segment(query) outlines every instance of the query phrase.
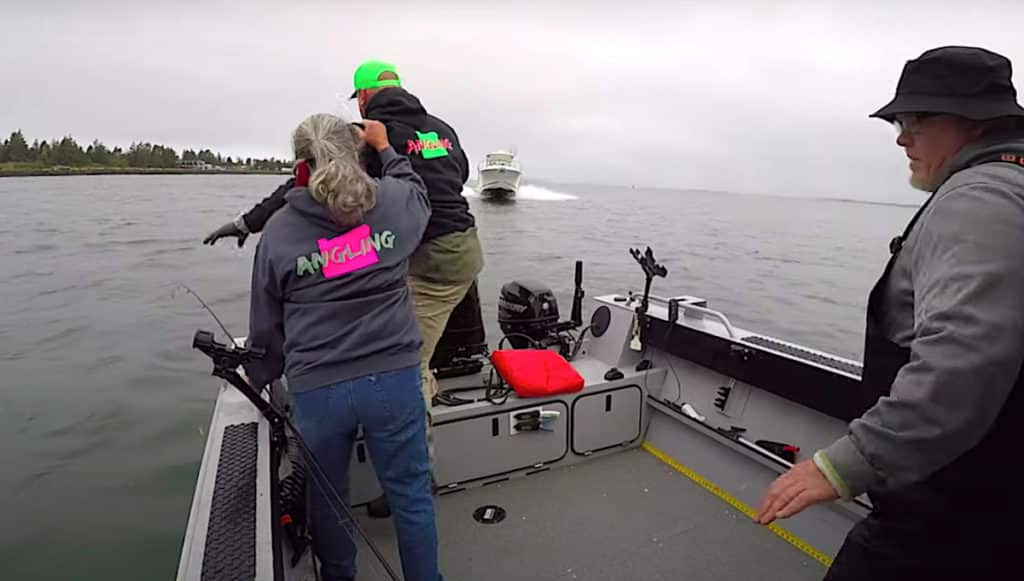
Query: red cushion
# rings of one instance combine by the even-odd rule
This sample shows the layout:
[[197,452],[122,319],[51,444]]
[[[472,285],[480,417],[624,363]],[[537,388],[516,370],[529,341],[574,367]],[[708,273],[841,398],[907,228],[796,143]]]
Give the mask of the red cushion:
[[505,382],[521,397],[539,397],[581,391],[584,386],[584,379],[559,353],[549,350],[517,349],[494,351],[491,356],[492,363]]

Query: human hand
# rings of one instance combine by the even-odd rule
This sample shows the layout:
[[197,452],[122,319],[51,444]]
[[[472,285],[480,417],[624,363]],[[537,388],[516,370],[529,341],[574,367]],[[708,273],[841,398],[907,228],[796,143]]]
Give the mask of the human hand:
[[214,231],[204,238],[203,243],[207,245],[212,245],[219,239],[224,237],[233,236],[237,238],[237,244],[240,249],[243,246],[249,234],[243,231],[236,225],[234,220],[225,224]]
[[839,495],[812,460],[805,460],[796,464],[788,471],[776,479],[769,488],[754,519],[758,524],[769,525],[777,518],[787,518],[795,515],[812,505],[837,499]]
[[360,131],[361,136],[368,145],[379,152],[390,147],[387,131],[386,127],[378,121],[370,120],[362,120],[363,127]]

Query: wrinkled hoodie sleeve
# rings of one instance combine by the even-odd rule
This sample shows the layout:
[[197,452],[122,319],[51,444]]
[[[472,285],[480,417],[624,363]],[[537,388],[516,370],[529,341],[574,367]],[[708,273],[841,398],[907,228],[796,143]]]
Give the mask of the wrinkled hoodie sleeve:
[[256,205],[241,217],[242,222],[249,233],[258,233],[262,231],[266,224],[273,215],[285,205],[285,194],[295,186],[295,178],[290,178],[273,192]]
[[426,187],[422,179],[414,170],[408,158],[396,153],[391,146],[380,152],[380,158],[382,165],[382,175],[378,195],[391,197],[390,201],[400,208],[405,226],[416,239],[421,238],[430,217],[430,205]]
[[265,356],[260,360],[247,364],[245,368],[251,384],[256,387],[260,387],[281,376],[284,368],[284,348],[283,303],[280,291],[280,286],[262,239],[256,249],[253,267],[251,289],[248,345],[265,348]]
[[911,254],[914,300],[914,335],[909,362],[899,371],[889,394],[850,425],[849,434],[815,455],[815,461],[844,499],[856,496],[875,486],[896,487],[923,480],[979,443],[992,426],[1014,385],[1024,358],[1024,200],[1005,188],[976,182],[956,187],[934,201],[932,213],[924,219]]

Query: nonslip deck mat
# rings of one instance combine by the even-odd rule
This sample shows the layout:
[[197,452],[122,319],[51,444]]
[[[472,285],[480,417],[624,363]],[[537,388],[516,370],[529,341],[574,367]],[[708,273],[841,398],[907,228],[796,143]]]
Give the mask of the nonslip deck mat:
[[201,581],[251,581],[256,575],[256,488],[258,448],[258,423],[252,422],[226,426],[224,430],[210,512],[201,576]]

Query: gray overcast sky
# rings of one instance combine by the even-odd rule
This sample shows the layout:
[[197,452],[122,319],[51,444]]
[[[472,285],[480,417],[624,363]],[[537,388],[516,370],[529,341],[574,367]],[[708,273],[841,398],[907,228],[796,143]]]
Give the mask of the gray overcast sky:
[[367,57],[395,61],[407,87],[456,128],[474,164],[490,149],[517,146],[527,177],[566,182],[623,184],[920,202],[921,198],[906,185],[906,163],[890,126],[866,116],[891,98],[903,63],[929,48],[947,44],[983,45],[1024,65],[1024,3],[1018,2],[653,2],[544,2],[424,0],[409,2],[106,2],[0,0],[0,134],[21,127],[29,138],[74,135],[81,143],[97,137],[112,146],[143,140],[180,147],[209,147],[227,154],[290,157],[289,134],[305,115],[321,111],[352,116],[355,108],[346,102],[354,67]]

